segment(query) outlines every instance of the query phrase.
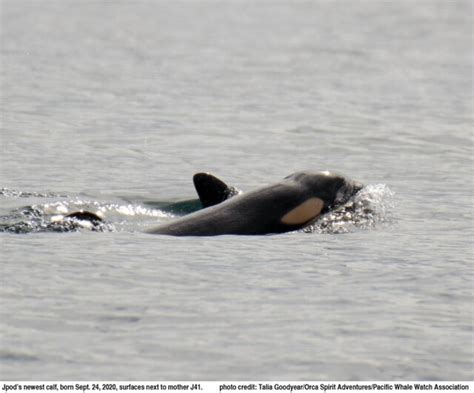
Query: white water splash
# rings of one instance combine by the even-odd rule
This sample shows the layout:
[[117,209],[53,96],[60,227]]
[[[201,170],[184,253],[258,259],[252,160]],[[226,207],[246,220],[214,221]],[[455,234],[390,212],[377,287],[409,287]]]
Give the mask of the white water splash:
[[374,228],[380,224],[389,222],[393,219],[392,212],[394,206],[393,201],[394,192],[385,184],[377,184],[375,185],[368,185],[361,190],[348,202],[344,205],[322,216],[313,224],[304,229],[304,232],[327,233],[345,233],[352,232],[358,229],[369,229]]

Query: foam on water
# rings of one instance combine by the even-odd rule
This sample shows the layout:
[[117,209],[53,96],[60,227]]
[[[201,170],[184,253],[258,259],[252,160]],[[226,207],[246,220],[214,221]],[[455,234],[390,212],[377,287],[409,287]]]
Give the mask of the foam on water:
[[[160,219],[170,217],[168,213],[160,210],[148,208],[138,204],[101,201],[94,199],[85,199],[81,197],[72,197],[74,198],[51,201],[20,207],[0,216],[0,231],[21,234],[35,232],[66,232],[82,230],[89,230],[102,232],[130,230],[130,226],[134,223],[147,218]],[[35,193],[5,189],[1,195],[5,198],[14,199],[32,197],[53,199],[59,195],[52,193]],[[92,211],[105,221],[92,225],[90,221],[68,218],[67,215],[77,211]]]
[[371,229],[383,224],[390,223],[394,218],[393,213],[394,203],[393,199],[394,193],[387,185],[383,184],[367,185],[344,205],[322,216],[313,224],[304,229],[305,232],[328,233],[332,234],[353,232],[357,230],[362,230]]

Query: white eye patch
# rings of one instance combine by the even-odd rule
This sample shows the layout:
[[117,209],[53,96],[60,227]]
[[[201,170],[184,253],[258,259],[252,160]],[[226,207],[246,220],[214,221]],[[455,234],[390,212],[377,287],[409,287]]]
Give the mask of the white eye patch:
[[289,225],[300,225],[304,224],[317,217],[320,213],[324,206],[324,201],[319,198],[310,198],[291,210],[287,213],[281,218],[281,223]]

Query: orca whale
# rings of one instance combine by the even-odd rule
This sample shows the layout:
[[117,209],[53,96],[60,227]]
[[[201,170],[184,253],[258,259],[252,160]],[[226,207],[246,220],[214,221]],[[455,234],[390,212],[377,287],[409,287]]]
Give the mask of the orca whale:
[[311,224],[322,214],[345,203],[363,187],[360,183],[350,180],[337,173],[323,172],[298,172],[288,176],[276,183],[243,194],[233,191],[221,181],[209,174],[195,174],[194,182],[204,208],[200,210],[149,230],[146,233],[177,236],[253,235],[277,234],[301,229]]

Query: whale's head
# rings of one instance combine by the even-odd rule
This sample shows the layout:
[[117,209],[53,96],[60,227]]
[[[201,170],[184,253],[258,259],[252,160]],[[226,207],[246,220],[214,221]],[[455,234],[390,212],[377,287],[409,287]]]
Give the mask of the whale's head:
[[341,205],[345,203],[360,190],[364,187],[362,184],[347,178],[337,173],[327,171],[315,172],[298,172],[284,178],[296,182],[300,186],[304,187],[304,190],[308,197],[317,198],[321,199],[324,203],[324,206],[321,212],[321,214],[333,208]]

